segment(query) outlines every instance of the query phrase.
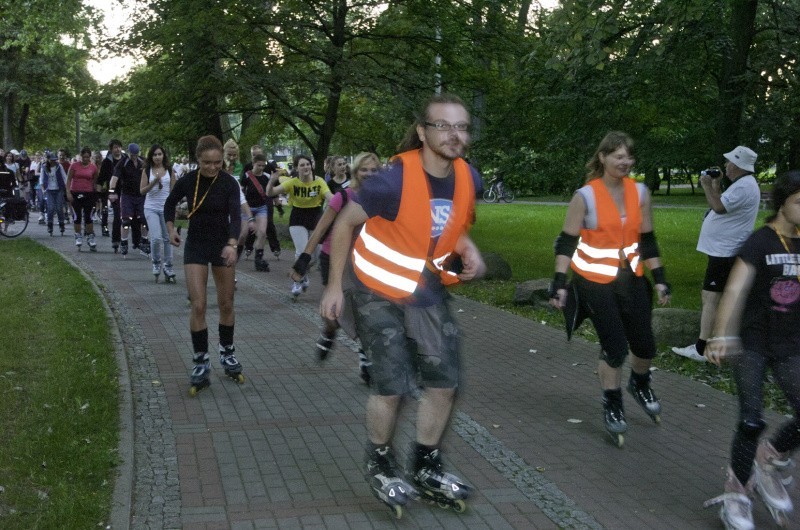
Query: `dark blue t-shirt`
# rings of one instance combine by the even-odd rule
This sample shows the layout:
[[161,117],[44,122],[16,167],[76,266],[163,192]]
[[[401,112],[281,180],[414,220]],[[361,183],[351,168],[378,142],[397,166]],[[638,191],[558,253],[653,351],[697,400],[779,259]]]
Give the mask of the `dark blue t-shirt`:
[[[369,217],[379,216],[389,221],[394,221],[399,210],[403,184],[403,170],[401,161],[397,160],[377,175],[364,180],[360,186],[355,199],[362,207]],[[455,186],[455,174],[453,173],[444,178],[434,177],[425,172],[431,191],[430,206],[432,221],[431,243],[433,246],[441,234],[450,215]],[[426,268],[423,272],[422,280],[413,295],[409,305],[424,307],[440,303],[445,297],[447,293],[438,276],[432,273]],[[475,168],[470,168],[477,197],[483,194],[483,185],[481,177]],[[360,282],[356,281],[358,288],[367,289]]]

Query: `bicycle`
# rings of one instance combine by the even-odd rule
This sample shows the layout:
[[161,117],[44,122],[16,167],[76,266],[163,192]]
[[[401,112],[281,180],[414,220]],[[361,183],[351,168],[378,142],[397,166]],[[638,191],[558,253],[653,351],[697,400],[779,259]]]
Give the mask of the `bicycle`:
[[488,203],[500,202],[501,198],[504,202],[509,203],[513,202],[515,195],[514,191],[509,188],[502,182],[498,182],[496,177],[489,182],[489,188],[484,191],[483,196],[483,200]]
[[27,208],[27,200],[20,198],[6,198],[0,200],[0,236],[11,238],[17,237],[23,233],[27,227],[29,220],[29,214]]

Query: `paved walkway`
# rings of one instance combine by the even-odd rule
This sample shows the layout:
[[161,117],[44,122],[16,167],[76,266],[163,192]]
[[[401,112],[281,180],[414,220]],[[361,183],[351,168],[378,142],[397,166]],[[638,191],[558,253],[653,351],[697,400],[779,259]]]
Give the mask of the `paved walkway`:
[[[270,258],[271,273],[255,273],[252,259],[239,263],[235,340],[247,380],[241,387],[225,377],[215,362],[211,386],[192,399],[187,393],[191,354],[186,293],[180,266],[177,285],[154,284],[147,259],[135,253],[125,259],[111,252],[109,238],[98,238],[99,253],[75,252],[72,236],[50,238],[35,222],[25,234],[64,254],[91,277],[105,296],[118,337],[123,402],[121,464],[112,520],[115,528],[452,528],[721,528],[716,509],[703,510],[703,501],[720,493],[736,412],[735,398],[686,378],[665,372],[655,374],[655,387],[664,402],[663,424],[657,426],[627,397],[629,428],[624,449],[613,447],[603,429],[595,370],[598,346],[577,339],[567,344],[563,332],[457,296],[452,303],[463,329],[465,382],[444,447],[449,467],[476,487],[464,515],[413,502],[399,522],[370,493],[361,472],[365,436],[364,403],[369,392],[357,375],[357,355],[341,340],[332,358],[321,364],[315,359],[313,344],[318,332],[319,279],[314,273],[310,290],[295,304],[289,298],[287,273],[294,255],[286,250],[279,261]],[[410,401],[396,437],[396,447],[404,454],[413,436],[414,400]],[[216,306],[212,282],[209,300],[210,344],[217,343]],[[757,527],[770,527],[772,521],[760,501],[754,502]],[[782,418],[770,413],[767,420],[773,428]]]

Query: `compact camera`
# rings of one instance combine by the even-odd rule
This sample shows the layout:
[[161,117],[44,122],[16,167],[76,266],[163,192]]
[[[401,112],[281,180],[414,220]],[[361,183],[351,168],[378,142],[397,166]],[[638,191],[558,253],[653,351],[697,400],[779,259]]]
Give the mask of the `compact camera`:
[[721,170],[717,167],[713,167],[708,169],[701,171],[700,175],[702,176],[706,176],[707,175],[713,179],[718,178],[721,176]]

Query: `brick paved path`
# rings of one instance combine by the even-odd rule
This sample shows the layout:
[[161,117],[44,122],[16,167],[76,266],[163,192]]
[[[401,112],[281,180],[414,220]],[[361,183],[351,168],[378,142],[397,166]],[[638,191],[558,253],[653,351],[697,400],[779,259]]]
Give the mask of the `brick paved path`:
[[[721,492],[726,457],[735,421],[735,398],[671,373],[656,372],[654,385],[663,402],[663,423],[658,427],[627,397],[629,428],[624,449],[613,447],[603,429],[595,370],[598,347],[578,339],[568,344],[561,331],[458,297],[452,302],[463,328],[465,381],[444,447],[449,468],[477,487],[464,515],[413,502],[399,522],[371,495],[361,471],[365,434],[363,405],[369,392],[357,375],[357,355],[341,340],[331,358],[322,364],[315,359],[313,344],[318,332],[319,276],[314,272],[310,289],[296,304],[290,301],[287,273],[294,255],[285,250],[279,261],[270,258],[271,273],[255,273],[252,258],[238,265],[235,342],[247,381],[242,387],[227,379],[214,361],[211,387],[193,399],[187,395],[191,353],[186,292],[180,265],[177,285],[154,284],[147,259],[135,253],[124,260],[111,252],[109,238],[98,238],[99,253],[75,252],[72,236],[48,238],[43,227],[31,224],[27,235],[60,252],[80,267],[101,287],[118,330],[123,389],[121,465],[113,516],[115,528],[385,528],[396,527],[493,528],[721,528],[715,509],[702,510],[703,501]],[[404,455],[413,436],[414,401],[410,399],[396,437],[396,448]],[[215,346],[218,336],[213,281],[209,289],[209,342]],[[757,527],[771,527],[771,519],[759,501],[754,502]],[[782,418],[770,413],[767,420],[773,428]]]

